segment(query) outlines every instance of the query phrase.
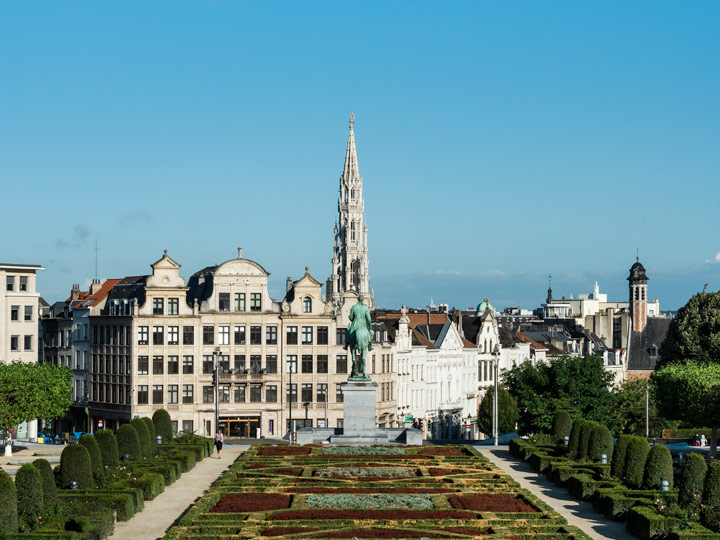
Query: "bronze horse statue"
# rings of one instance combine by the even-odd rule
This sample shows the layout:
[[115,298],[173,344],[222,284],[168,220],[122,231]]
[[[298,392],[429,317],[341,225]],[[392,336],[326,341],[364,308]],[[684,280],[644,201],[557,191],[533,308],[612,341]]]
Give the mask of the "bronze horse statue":
[[370,311],[368,307],[363,303],[364,298],[360,296],[357,303],[354,305],[349,314],[350,324],[347,331],[344,349],[346,350],[350,349],[352,360],[352,371],[349,379],[364,380],[370,380],[366,373],[365,367],[366,363],[366,352],[372,349],[372,331]]

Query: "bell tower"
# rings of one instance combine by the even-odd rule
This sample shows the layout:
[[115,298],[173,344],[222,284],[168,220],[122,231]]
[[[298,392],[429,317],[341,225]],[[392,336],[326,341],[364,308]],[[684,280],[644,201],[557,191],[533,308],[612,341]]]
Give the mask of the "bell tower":
[[630,311],[632,319],[632,330],[636,332],[642,332],[647,324],[647,282],[649,278],[646,275],[646,271],[644,267],[639,261],[639,257],[637,257],[636,262],[632,265],[628,279],[629,283],[629,297]]

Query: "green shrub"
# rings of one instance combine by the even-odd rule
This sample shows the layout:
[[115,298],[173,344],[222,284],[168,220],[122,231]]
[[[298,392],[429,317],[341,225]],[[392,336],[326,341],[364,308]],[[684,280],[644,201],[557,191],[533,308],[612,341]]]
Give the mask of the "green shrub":
[[716,461],[709,465],[704,481],[703,494],[703,503],[705,506],[702,513],[702,523],[713,531],[720,532],[720,462]]
[[627,447],[624,467],[623,471],[624,482],[630,487],[635,488],[639,488],[642,484],[647,457],[650,451],[650,445],[646,439],[638,436],[634,436]]
[[153,458],[152,449],[149,432],[146,424],[142,418],[135,418],[129,423],[136,429],[140,445],[140,457],[146,459]]
[[92,471],[91,459],[87,449],[82,444],[73,444],[65,447],[61,455],[59,479],[59,487],[65,489],[70,488],[73,481],[76,481],[79,489],[94,488],[94,483]]
[[172,441],[174,435],[173,432],[171,419],[169,413],[163,409],[159,409],[153,412],[152,419],[155,427],[156,435],[161,435],[163,443],[168,443]]
[[593,461],[600,461],[602,454],[606,454],[608,461],[611,462],[614,446],[611,433],[605,425],[597,424],[591,432],[588,450],[588,457]]
[[82,434],[79,440],[79,444],[83,445],[88,451],[91,461],[91,465],[93,477],[97,485],[101,485],[104,471],[100,449],[94,436],[90,434]]
[[586,459],[588,455],[589,442],[592,432],[597,424],[595,422],[587,421],[581,426],[578,445],[577,456],[578,460]]
[[162,474],[151,472],[143,472],[141,475],[137,476],[132,479],[127,481],[128,486],[143,490],[144,500],[152,500],[164,491],[164,486],[165,486]]
[[632,439],[633,436],[624,434],[619,437],[615,444],[612,457],[611,466],[611,475],[616,478],[622,479],[624,472],[624,467],[627,447]]
[[702,500],[703,488],[704,479],[708,468],[705,460],[703,456],[696,453],[688,453],[685,456],[680,477],[678,482],[679,494],[679,505],[690,510],[694,510],[698,508]]
[[701,520],[704,526],[711,530],[715,532],[720,532],[720,506],[708,506],[702,509]]
[[18,524],[20,531],[31,531],[38,527],[41,523],[43,511],[43,482],[41,474],[35,466],[29,463],[22,465],[16,474],[15,480],[15,484],[17,500]]
[[140,448],[140,442],[137,431],[134,425],[130,424],[125,424],[120,426],[116,433],[119,455],[123,457],[127,455],[129,459],[140,459],[142,456]]
[[107,467],[114,467],[118,465],[119,459],[119,453],[117,440],[113,431],[109,429],[100,429],[95,434],[95,439],[99,447],[103,465]]
[[569,437],[571,433],[573,425],[570,414],[567,411],[561,410],[556,412],[553,419],[552,432],[553,442],[558,443],[564,443],[564,439],[567,435]]
[[5,471],[0,468],[0,536],[17,532],[18,523],[17,506],[17,500],[15,484],[12,478]]
[[50,463],[44,459],[36,459],[33,463],[40,473],[43,484],[43,508],[44,516],[51,516],[57,511],[57,491],[54,474]]
[[642,487],[644,489],[660,489],[662,480],[667,480],[672,490],[674,473],[672,461],[672,457],[668,448],[664,445],[660,444],[656,444],[651,449],[647,457],[644,473]]
[[147,417],[141,418],[145,423],[149,433],[152,457],[156,456],[157,454],[156,429],[154,423],[152,419]]
[[552,459],[554,459],[550,455],[545,452],[541,450],[537,450],[527,460],[533,469],[540,473],[544,473],[549,466]]
[[678,519],[667,517],[658,514],[652,506],[635,505],[626,512],[626,528],[632,534],[642,539],[647,540],[665,537],[678,525]]
[[582,473],[575,473],[568,478],[567,483],[568,492],[574,497],[580,500],[588,499],[595,491],[595,487],[596,483],[590,475]]
[[572,459],[578,459],[578,454],[580,439],[580,434],[582,426],[588,422],[581,418],[577,418],[573,424],[570,436],[568,450],[568,456]]

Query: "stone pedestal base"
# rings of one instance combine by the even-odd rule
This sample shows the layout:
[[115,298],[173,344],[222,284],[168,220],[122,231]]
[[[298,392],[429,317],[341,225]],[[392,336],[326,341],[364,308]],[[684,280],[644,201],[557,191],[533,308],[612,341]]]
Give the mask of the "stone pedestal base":
[[376,429],[376,396],[378,384],[374,382],[352,382],[341,383],[343,398],[344,412],[343,435],[347,437],[353,437],[374,436]]

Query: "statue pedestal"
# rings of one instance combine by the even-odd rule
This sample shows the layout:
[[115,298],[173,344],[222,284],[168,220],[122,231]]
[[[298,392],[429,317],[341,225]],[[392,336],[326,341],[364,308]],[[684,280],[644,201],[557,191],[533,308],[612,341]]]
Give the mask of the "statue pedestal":
[[341,384],[343,398],[344,410],[343,435],[353,437],[374,436],[376,431],[376,393],[379,385],[373,381],[365,382],[350,381]]

